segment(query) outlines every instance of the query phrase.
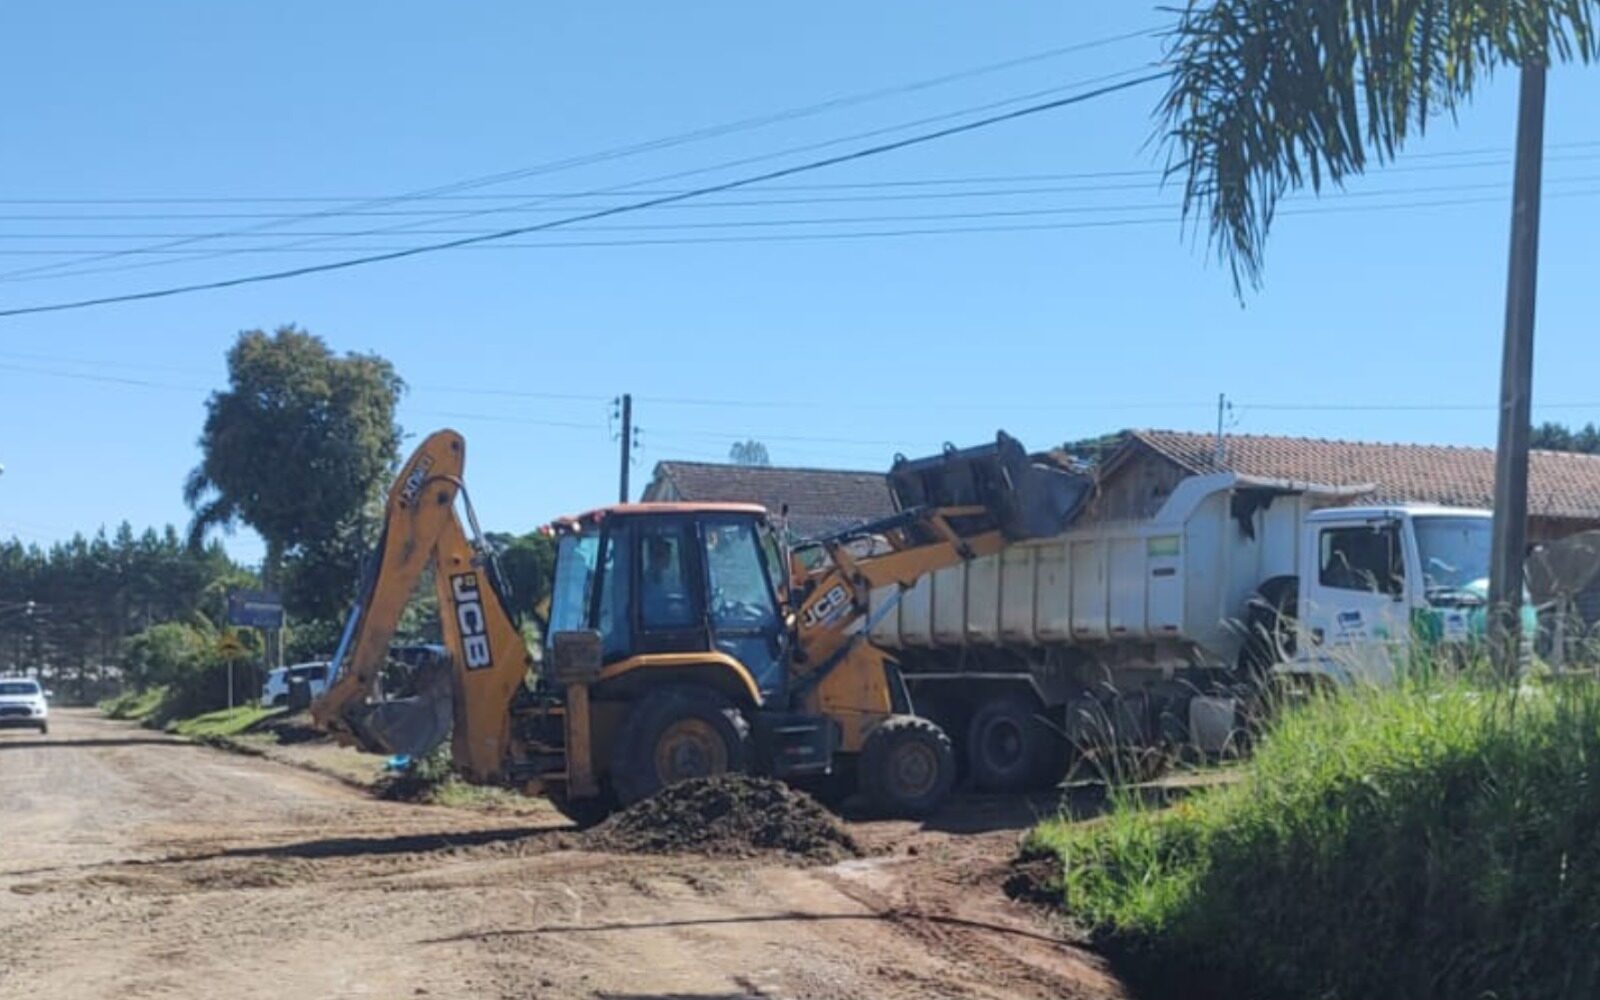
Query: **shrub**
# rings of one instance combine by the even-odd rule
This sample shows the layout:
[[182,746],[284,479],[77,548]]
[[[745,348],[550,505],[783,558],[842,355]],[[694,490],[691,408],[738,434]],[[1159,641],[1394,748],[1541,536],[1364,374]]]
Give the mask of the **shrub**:
[[236,668],[239,659],[259,655],[250,651],[237,634],[217,631],[204,624],[170,622],[151,626],[127,639],[124,646],[124,663],[130,677],[141,687],[157,687],[164,691],[159,706],[146,715],[147,721],[158,726],[176,719],[192,717],[228,706],[229,665],[236,667],[234,699],[237,704],[250,700],[256,693],[242,683],[247,672]]
[[1102,821],[1078,825],[1052,820],[1034,831],[1030,846],[1060,855],[1062,903],[1124,959],[1132,978],[1161,967],[1190,989],[1203,973],[1230,995],[1320,998],[1516,997],[1520,1000],[1600,996],[1600,954],[1592,942],[1600,914],[1600,692],[1588,681],[1513,693],[1438,681],[1389,691],[1365,691],[1320,699],[1288,714],[1266,735],[1244,780],[1157,812],[1126,802]]

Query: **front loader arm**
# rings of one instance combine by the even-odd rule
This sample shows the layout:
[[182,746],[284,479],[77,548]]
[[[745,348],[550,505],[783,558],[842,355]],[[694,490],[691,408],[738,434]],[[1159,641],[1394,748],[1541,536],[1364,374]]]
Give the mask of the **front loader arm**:
[[[452,733],[454,762],[474,781],[493,781],[502,776],[510,749],[509,708],[532,660],[508,609],[487,553],[469,539],[456,512],[456,500],[463,491],[464,441],[457,432],[441,431],[429,436],[413,453],[389,492],[381,538],[334,660],[335,682],[312,706],[313,722],[346,743],[370,752],[423,755]],[[452,661],[449,673],[421,670],[416,697],[375,701],[380,677],[400,616],[428,566],[433,568],[444,640]]]

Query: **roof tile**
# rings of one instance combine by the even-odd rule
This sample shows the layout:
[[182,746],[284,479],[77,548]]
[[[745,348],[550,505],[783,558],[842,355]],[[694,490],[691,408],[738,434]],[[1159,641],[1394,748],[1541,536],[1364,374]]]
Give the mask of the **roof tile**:
[[[1222,471],[1343,486],[1371,483],[1377,487],[1372,499],[1382,502],[1420,502],[1484,508],[1492,507],[1494,478],[1493,449],[1430,445],[1374,443],[1259,435],[1226,435],[1221,463],[1217,461],[1215,435],[1161,430],[1131,431],[1129,436],[1195,473]],[[1536,517],[1600,519],[1600,455],[1535,450],[1530,457],[1529,512]]]

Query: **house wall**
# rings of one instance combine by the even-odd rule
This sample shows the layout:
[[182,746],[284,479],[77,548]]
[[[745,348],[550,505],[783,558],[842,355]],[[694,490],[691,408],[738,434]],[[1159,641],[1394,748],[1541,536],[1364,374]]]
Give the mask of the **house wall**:
[[675,485],[670,480],[663,477],[655,477],[647,484],[641,496],[641,502],[677,502],[682,499]]
[[1079,523],[1144,519],[1154,515],[1176,487],[1190,473],[1172,461],[1152,451],[1144,450],[1123,460],[1100,484],[1098,493],[1081,518]]

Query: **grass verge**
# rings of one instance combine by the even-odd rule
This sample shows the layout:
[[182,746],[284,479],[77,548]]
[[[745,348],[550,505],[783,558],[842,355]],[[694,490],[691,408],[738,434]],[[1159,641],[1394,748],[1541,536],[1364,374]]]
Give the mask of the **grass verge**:
[[131,690],[99,703],[98,708],[111,719],[134,721],[142,721],[153,716],[161,707],[166,693],[164,688],[157,687],[144,690]]
[[1515,694],[1442,683],[1324,698],[1286,715],[1264,739],[1244,780],[1156,811],[1129,801],[1094,823],[1045,822],[1030,835],[1026,850],[1060,857],[1056,890],[1067,912],[1099,939],[1129,978],[1152,995],[1196,996],[1203,982],[1214,996],[1291,998],[1512,997],[1528,1000],[1600,996],[1600,954],[1591,941],[1600,917],[1600,690],[1584,681]]
[[211,739],[231,737],[241,734],[265,719],[283,713],[283,708],[265,708],[252,705],[247,705],[229,709],[225,709],[174,721],[166,727],[168,731],[193,739]]

